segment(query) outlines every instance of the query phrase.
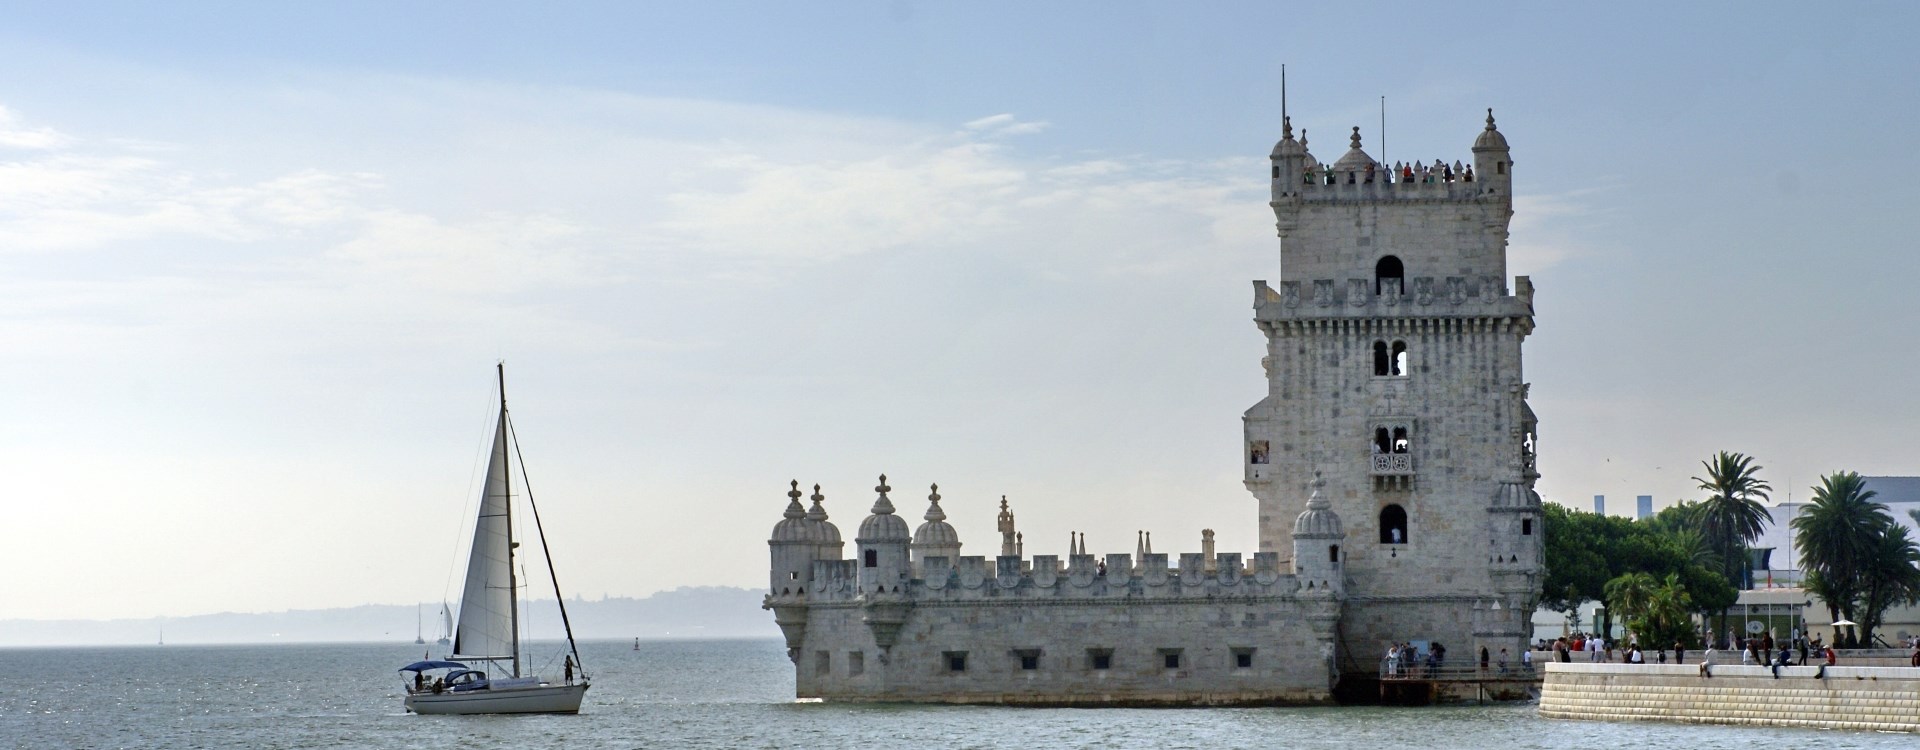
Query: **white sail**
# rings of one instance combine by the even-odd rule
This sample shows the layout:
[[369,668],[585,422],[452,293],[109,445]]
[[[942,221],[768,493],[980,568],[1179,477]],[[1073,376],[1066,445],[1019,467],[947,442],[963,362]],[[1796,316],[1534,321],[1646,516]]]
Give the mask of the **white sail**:
[[517,645],[515,636],[508,507],[508,453],[506,415],[503,409],[498,423],[472,544],[454,642],[453,659],[480,660],[517,660]]

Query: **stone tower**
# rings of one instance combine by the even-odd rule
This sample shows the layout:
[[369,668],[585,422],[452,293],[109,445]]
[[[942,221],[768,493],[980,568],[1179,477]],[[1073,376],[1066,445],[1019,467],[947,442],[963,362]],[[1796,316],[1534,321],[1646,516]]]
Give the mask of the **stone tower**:
[[[1272,206],[1282,242],[1279,285],[1255,281],[1255,321],[1267,339],[1267,396],[1245,413],[1245,481],[1258,500],[1261,551],[1293,556],[1316,473],[1320,504],[1344,521],[1345,541],[1334,563],[1347,599],[1338,624],[1340,669],[1370,672],[1390,641],[1439,641],[1459,660],[1483,646],[1520,652],[1543,575],[1539,499],[1534,492],[1536,427],[1522,370],[1522,343],[1533,327],[1532,284],[1523,276],[1507,288],[1505,255],[1512,204],[1512,165],[1508,145],[1490,114],[1472,147],[1472,162],[1382,165],[1367,154],[1355,127],[1347,151],[1331,164],[1319,164],[1287,121],[1271,156]],[[1294,561],[1295,569],[1321,569],[1329,560]],[[1326,555],[1327,544],[1316,538],[1311,554]]]

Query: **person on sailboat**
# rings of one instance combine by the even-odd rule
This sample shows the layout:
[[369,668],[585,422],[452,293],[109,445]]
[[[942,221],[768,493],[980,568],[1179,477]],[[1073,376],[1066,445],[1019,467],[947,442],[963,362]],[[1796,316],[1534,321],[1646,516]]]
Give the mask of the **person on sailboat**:
[[564,657],[563,669],[565,682],[569,685],[573,683],[573,675],[574,665],[570,654]]

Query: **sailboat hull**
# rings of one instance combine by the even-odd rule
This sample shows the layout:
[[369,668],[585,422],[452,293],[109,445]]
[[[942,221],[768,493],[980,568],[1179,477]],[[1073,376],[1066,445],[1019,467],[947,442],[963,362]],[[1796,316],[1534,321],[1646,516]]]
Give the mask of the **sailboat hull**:
[[466,692],[420,693],[407,695],[404,705],[407,710],[421,715],[473,715],[530,713],[567,714],[578,713],[585,692],[589,686],[583,683],[568,685],[544,685],[496,689],[485,689]]

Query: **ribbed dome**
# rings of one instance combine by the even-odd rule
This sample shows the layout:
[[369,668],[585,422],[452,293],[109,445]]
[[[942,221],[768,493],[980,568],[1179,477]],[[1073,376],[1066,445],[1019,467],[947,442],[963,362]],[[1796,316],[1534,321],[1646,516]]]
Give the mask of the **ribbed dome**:
[[1293,538],[1344,538],[1343,524],[1338,515],[1331,510],[1330,503],[1321,497],[1319,489],[1324,481],[1316,479],[1313,491],[1306,505],[1306,509],[1297,518],[1293,534]]
[[929,498],[930,506],[924,517],[927,520],[914,531],[912,542],[916,547],[937,546],[956,546],[960,544],[956,530],[946,522],[946,515],[939,505],[940,496],[937,492],[937,484],[933,484]]
[[1283,138],[1276,144],[1271,153],[1272,157],[1303,155],[1306,151],[1303,143],[1294,139],[1290,119],[1283,119]]
[[799,501],[802,493],[798,489],[798,482],[794,480],[789,494],[790,502],[783,514],[783,520],[777,523],[768,541],[776,543],[787,543],[791,542],[810,543],[814,541],[814,525],[807,520],[805,511]]
[[875,488],[878,496],[869,516],[861,524],[856,540],[863,542],[911,542],[906,522],[895,514],[895,510],[886,493],[892,489],[887,486],[885,475],[880,475],[880,485]]
[[835,525],[828,521],[828,515],[823,506],[824,496],[820,493],[820,488],[817,483],[813,488],[815,493],[811,496],[812,504],[806,515],[807,521],[812,527],[811,531],[815,541],[822,544],[834,545],[842,542],[840,533]]
[[1361,138],[1358,126],[1354,126],[1352,134],[1349,151],[1333,164],[1334,172],[1365,171],[1368,166],[1378,164],[1361,147]]
[[1477,137],[1472,149],[1476,151],[1487,150],[1508,150],[1509,146],[1503,134],[1497,130],[1491,108],[1489,107],[1485,130]]

